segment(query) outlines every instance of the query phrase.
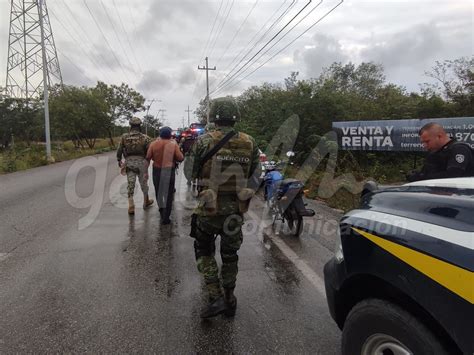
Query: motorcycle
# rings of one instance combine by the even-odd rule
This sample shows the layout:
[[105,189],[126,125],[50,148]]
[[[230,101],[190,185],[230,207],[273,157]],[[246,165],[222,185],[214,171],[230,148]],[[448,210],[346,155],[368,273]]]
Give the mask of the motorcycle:
[[274,169],[273,170],[271,165],[269,171],[266,173],[264,181],[265,193],[265,200],[266,200],[273,218],[273,225],[278,220],[287,223],[290,233],[295,236],[299,236],[303,229],[303,217],[314,217],[315,211],[311,209],[307,209],[303,199],[303,192],[304,184],[300,181],[296,179],[284,179],[280,172]]

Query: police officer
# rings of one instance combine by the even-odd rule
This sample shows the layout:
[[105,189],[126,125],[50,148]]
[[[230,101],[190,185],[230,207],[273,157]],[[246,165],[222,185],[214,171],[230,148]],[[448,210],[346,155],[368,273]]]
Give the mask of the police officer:
[[[130,131],[122,136],[117,152],[117,158],[119,167],[123,168],[123,164],[125,164],[125,169],[127,177],[128,187],[128,204],[129,202],[128,213],[132,216],[135,211],[134,198],[133,200],[136,180],[137,176],[144,196],[144,202],[143,206],[145,209],[152,205],[154,201],[149,199],[148,190],[148,175],[147,166],[145,158],[148,148],[151,142],[151,138],[146,135],[141,133],[141,120],[137,117],[130,118]],[[122,156],[125,156],[125,163],[122,162]]]
[[[234,292],[238,270],[238,251],[242,242],[243,213],[247,211],[250,200],[258,186],[259,160],[258,148],[253,138],[245,133],[238,132],[232,127],[241,116],[236,104],[231,97],[213,99],[209,114],[209,121],[215,124],[215,130],[210,131],[199,137],[185,161],[185,171],[186,175],[198,180],[198,197],[199,203],[192,218],[191,227],[191,237],[195,239],[194,246],[198,271],[203,275],[208,293],[208,304],[201,314],[201,318],[210,318],[222,313],[232,317],[236,312],[237,302]],[[215,257],[215,238],[220,235],[220,252],[222,261],[221,280]]]
[[407,180],[412,182],[422,180],[448,178],[474,176],[474,159],[471,148],[467,144],[455,141],[449,137],[441,125],[434,123],[428,123],[421,128],[419,132],[420,140],[424,146],[429,152],[424,165],[421,171],[415,171],[407,175]]

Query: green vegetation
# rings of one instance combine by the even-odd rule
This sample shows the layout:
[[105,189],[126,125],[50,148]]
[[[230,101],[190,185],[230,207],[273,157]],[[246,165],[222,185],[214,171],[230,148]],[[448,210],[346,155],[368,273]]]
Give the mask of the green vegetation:
[[[94,88],[55,85],[50,91],[49,107],[52,137],[52,141],[62,141],[71,140],[76,147],[85,147],[94,148],[96,139],[99,138],[108,137],[111,145],[113,145],[112,137],[120,132],[134,113],[145,110],[144,104],[145,100],[142,95],[124,84],[117,86],[98,82]],[[24,142],[28,145],[33,142],[44,142],[44,111],[41,100],[37,99],[23,100],[0,95],[0,148],[8,148],[13,141]]]
[[[145,99],[141,94],[124,84],[117,86],[98,82],[95,87],[56,86],[51,88],[49,103],[52,146],[52,155],[55,161],[60,161],[108,151],[115,148],[114,138],[129,130],[126,123],[135,113],[145,109],[144,105]],[[41,100],[37,99],[23,100],[0,95],[0,173],[12,172],[46,164],[45,150],[44,141],[44,111]]]
[[[269,146],[280,128],[293,114],[299,116],[299,128],[288,126],[276,140],[278,145],[294,132],[297,136],[293,150],[295,154],[294,161],[297,167],[302,167],[313,149],[320,144],[325,134],[331,131],[332,122],[341,121],[430,118],[474,116],[474,74],[472,70],[474,63],[474,57],[441,62],[437,62],[432,70],[426,74],[437,82],[433,85],[423,84],[420,93],[408,92],[402,87],[386,81],[382,66],[374,63],[361,63],[360,65],[335,63],[325,69],[318,78],[299,80],[298,73],[293,73],[280,84],[267,83],[249,88],[236,98],[241,110],[242,121],[238,125],[239,129],[253,136],[263,151],[268,151]],[[359,182],[371,177],[381,183],[394,183],[404,181],[405,177],[401,170],[408,171],[414,168],[415,157],[421,166],[423,153],[338,151],[333,181],[346,174],[351,174]],[[318,189],[327,168],[327,158],[312,169],[313,175],[304,177],[311,197],[321,197]],[[351,205],[356,192],[348,193],[346,188],[340,188],[334,196],[324,198],[332,204],[344,208]],[[205,111],[204,101],[196,113],[203,115]]]
[[[0,151],[0,174],[13,172],[41,166],[47,164],[45,153],[45,147],[44,142],[40,144],[36,143],[28,145],[22,143],[16,145],[12,148]],[[70,141],[62,142],[52,142],[52,155],[57,162],[80,158],[86,156],[108,152],[115,149],[110,146],[109,139],[97,139],[94,148],[77,148],[74,142]],[[113,139],[117,143],[119,138],[118,137]]]
[[[336,148],[324,135],[331,131],[333,121],[400,119],[474,116],[474,57],[438,62],[426,75],[435,80],[435,84],[423,84],[419,93],[407,91],[402,87],[387,82],[382,66],[374,63],[348,64],[334,63],[317,78],[299,80],[297,71],[293,73],[280,84],[267,83],[249,88],[236,98],[241,111],[242,121],[238,123],[238,128],[254,136],[262,150],[273,148],[276,155],[284,155],[281,147],[269,147],[271,141],[277,137],[282,142],[293,133],[297,136],[293,147],[295,165],[286,175],[303,175],[311,198],[324,198],[331,205],[346,209],[353,205],[356,194],[353,186],[369,178],[388,184],[404,181],[404,172],[415,168],[415,160],[421,165],[423,153],[373,152],[360,152],[338,151],[336,159],[320,158],[305,164],[313,149],[319,145],[330,152]],[[113,139],[129,129],[123,125],[137,112],[145,110],[143,95],[124,84],[117,86],[98,82],[94,88],[66,86],[53,88],[50,97],[51,137],[54,142],[67,142],[53,144],[53,156],[58,161],[96,153],[115,148]],[[0,95],[0,174],[46,164],[44,146],[36,142],[44,142],[43,108],[40,100],[20,100]],[[287,126],[280,138],[276,133],[293,114],[299,118],[299,127]],[[158,130],[160,123],[153,116],[147,116],[148,128]],[[195,112],[204,119],[206,111],[204,101]],[[328,166],[335,171],[327,178]],[[321,194],[321,183],[329,190]]]

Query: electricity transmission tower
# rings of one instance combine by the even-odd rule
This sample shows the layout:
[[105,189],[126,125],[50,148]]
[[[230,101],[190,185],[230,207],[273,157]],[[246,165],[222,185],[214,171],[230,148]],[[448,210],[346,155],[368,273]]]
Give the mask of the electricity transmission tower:
[[7,65],[6,92],[11,97],[27,99],[38,96],[47,88],[56,83],[62,84],[62,78],[52,31],[45,0],[11,0],[10,24]]

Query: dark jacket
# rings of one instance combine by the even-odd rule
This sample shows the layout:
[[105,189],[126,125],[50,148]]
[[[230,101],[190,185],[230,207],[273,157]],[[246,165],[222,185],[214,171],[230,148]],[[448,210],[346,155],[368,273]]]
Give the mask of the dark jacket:
[[433,179],[451,178],[458,177],[467,177],[474,176],[474,162],[473,151],[468,144],[450,140],[449,142],[436,152],[429,153],[426,158],[425,163],[421,172],[417,172],[407,176],[409,181],[415,181]]

